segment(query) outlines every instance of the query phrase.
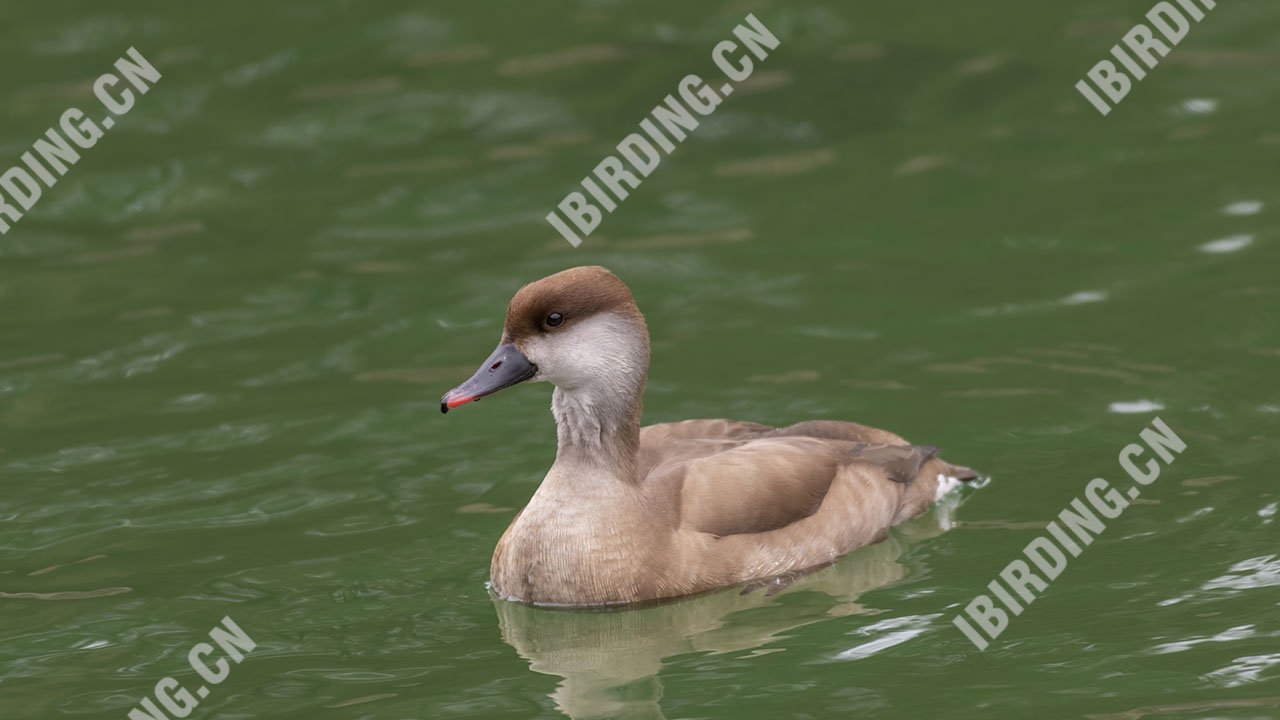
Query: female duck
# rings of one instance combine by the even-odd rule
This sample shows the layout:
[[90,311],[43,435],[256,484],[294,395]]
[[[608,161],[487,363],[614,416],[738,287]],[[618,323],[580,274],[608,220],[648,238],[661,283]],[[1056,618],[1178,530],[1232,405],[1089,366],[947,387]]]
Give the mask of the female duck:
[[577,267],[557,273],[521,288],[509,303],[501,343],[471,378],[442,397],[442,412],[524,381],[548,381],[555,385],[552,404],[558,435],[557,457],[540,486],[498,542],[491,564],[492,588],[504,598],[543,604],[585,605],[627,603],[680,596],[822,566],[855,549],[880,540],[891,526],[924,512],[939,496],[977,473],[935,458],[936,448],[912,445],[893,433],[850,422],[810,421],[782,428],[724,419],[691,420],[641,427],[642,396],[650,357],[646,324],[626,285],[603,267]]

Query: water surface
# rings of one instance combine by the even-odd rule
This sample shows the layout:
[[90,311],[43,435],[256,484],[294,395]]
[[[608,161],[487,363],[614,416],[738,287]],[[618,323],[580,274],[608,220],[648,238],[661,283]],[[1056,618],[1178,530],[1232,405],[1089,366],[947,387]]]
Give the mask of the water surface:
[[[0,242],[0,707],[3,718],[124,717],[166,675],[195,685],[185,656],[227,614],[259,643],[191,718],[696,717],[984,717],[1259,718],[1280,715],[1280,559],[1275,471],[1280,425],[1280,288],[1276,285],[1280,80],[1279,10],[1264,3],[1223,3],[1106,119],[1071,87],[1150,8],[1150,3],[732,3],[622,2],[457,4],[314,2],[171,4],[72,1],[0,8],[0,148],[12,162],[70,105],[94,106],[90,82],[135,45],[164,77]],[[654,335],[647,421],[724,416],[781,425],[812,418],[850,419],[892,429],[992,478],[947,514],[933,514],[782,595],[722,593],[632,613],[562,614],[493,602],[485,587],[491,548],[555,454],[547,386],[522,387],[442,418],[437,398],[472,371],[497,341],[506,300],[521,284],[574,264],[606,264],[630,284]],[[576,251],[540,219],[689,72],[711,73],[710,50],[750,10],[780,35],[780,49]],[[1123,480],[1115,456],[1157,414],[1189,443],[1186,452],[986,652],[978,652],[949,622],[1094,477]]]

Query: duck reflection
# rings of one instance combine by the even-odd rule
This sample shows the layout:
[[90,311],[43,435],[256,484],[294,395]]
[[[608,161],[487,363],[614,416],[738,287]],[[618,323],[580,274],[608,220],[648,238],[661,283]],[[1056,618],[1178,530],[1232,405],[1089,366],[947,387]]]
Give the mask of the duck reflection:
[[[938,535],[951,526],[951,515],[958,500],[952,495],[926,515],[895,527],[883,542],[859,550],[806,577],[732,589],[644,608],[606,611],[554,610],[494,598],[502,636],[530,665],[530,670],[563,678],[551,696],[559,710],[575,720],[603,718],[665,718],[658,704],[664,691],[658,675],[664,658],[692,652],[726,653],[760,649],[787,631],[826,619],[879,612],[857,603],[860,594],[905,579],[913,570],[900,559],[912,544]],[[780,605],[779,596],[800,593],[806,597]]]

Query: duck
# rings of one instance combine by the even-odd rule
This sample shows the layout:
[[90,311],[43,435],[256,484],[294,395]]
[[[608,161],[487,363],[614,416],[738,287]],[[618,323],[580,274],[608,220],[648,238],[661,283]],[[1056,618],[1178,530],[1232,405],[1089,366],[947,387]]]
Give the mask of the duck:
[[526,381],[553,384],[551,407],[557,430],[556,458],[526,506],[513,519],[495,547],[490,566],[490,589],[500,598],[539,606],[617,606],[671,600],[725,588],[754,585],[815,572],[856,549],[884,540],[891,527],[919,515],[952,490],[979,477],[974,470],[942,461],[937,447],[912,444],[892,432],[852,422],[815,419],[781,427],[726,419],[695,419],[641,426],[642,404],[650,357],[648,326],[627,285],[600,265],[569,268],[521,287],[509,302],[499,344],[471,377],[441,396],[442,414]]

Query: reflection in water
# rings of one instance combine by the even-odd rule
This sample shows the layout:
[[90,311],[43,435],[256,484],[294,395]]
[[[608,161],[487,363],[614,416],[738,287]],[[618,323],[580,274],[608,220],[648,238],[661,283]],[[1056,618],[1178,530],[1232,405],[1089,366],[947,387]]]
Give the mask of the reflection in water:
[[[897,527],[884,542],[857,551],[769,596],[763,588],[745,592],[738,588],[640,609],[608,611],[551,610],[494,598],[503,639],[538,672],[563,678],[550,697],[561,711],[575,720],[590,718],[665,718],[658,704],[664,691],[658,675],[664,658],[692,652],[724,653],[758,649],[789,630],[831,618],[878,612],[856,603],[859,594],[905,579],[911,568],[898,560],[913,543],[939,535],[952,525],[951,515],[961,496],[955,493],[924,516]],[[852,657],[864,657],[897,644],[923,631],[915,626],[928,618],[915,618],[908,630],[893,636],[894,642],[875,641],[875,647],[860,646]],[[788,603],[786,609],[770,613],[767,608],[779,606],[779,595],[807,592],[807,603]]]
[[1089,720],[1137,720],[1150,716],[1167,716],[1177,714],[1199,714],[1209,711],[1244,708],[1273,708],[1280,707],[1280,697],[1261,697],[1263,698],[1213,700],[1142,707],[1125,712],[1110,714],[1094,714],[1084,716]]

